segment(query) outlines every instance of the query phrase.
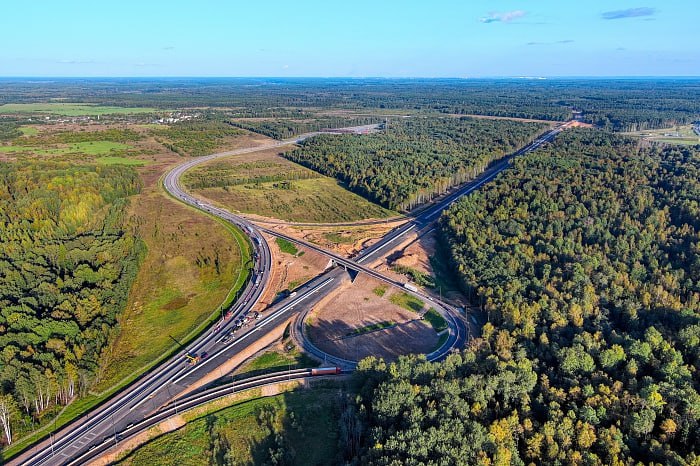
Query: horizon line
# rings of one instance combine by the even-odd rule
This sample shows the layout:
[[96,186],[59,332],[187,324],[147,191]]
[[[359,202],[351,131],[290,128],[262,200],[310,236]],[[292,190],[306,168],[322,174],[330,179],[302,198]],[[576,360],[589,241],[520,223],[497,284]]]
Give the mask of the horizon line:
[[83,76],[17,75],[0,75],[0,79],[4,80],[13,79],[291,79],[322,79],[326,80],[337,79],[360,80],[376,79],[381,80],[465,80],[493,79],[509,79],[532,80],[532,81],[554,79],[700,79],[700,74],[696,75],[541,75],[495,75],[473,76],[271,76],[251,76],[179,75],[166,75],[162,76],[154,75],[144,76],[122,75],[111,76],[107,75],[101,76]]

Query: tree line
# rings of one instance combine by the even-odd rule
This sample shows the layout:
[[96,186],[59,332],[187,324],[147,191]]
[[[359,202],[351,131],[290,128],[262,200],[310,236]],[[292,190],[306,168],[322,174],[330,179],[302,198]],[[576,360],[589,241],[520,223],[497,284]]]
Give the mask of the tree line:
[[132,168],[117,165],[109,166],[74,165],[63,162],[34,161],[0,164],[0,307],[0,417],[5,443],[11,443],[15,433],[27,432],[89,388],[95,379],[98,370],[100,353],[117,330],[117,316],[123,309],[144,248],[142,242],[126,226],[124,215],[128,196],[140,190],[140,179]]
[[283,154],[290,160],[345,182],[349,189],[387,208],[409,210],[444,193],[451,187],[466,182],[482,172],[491,162],[528,143],[547,127],[538,123],[527,123],[499,120],[486,120],[467,118],[426,118],[416,117],[391,121],[388,129],[379,133],[367,135],[321,135],[305,140],[298,149]]
[[3,82],[0,94],[0,103],[45,101],[55,99],[71,102],[81,102],[132,107],[146,106],[164,109],[202,107],[220,108],[233,116],[296,117],[303,113],[312,113],[318,109],[367,110],[385,109],[395,112],[434,112],[489,115],[563,121],[571,118],[574,110],[580,110],[584,120],[617,131],[626,131],[670,127],[700,119],[700,84],[694,79],[556,79],[536,80],[514,79],[332,79],[234,78],[183,79],[165,81],[156,79],[135,81],[116,79],[93,81],[87,86],[81,80],[59,80],[52,82]]
[[230,124],[239,128],[259,133],[278,140],[290,138],[297,135],[327,129],[366,125],[370,124],[381,123],[383,119],[375,117],[328,117],[322,116],[310,115],[303,119],[275,118],[269,118],[258,120],[229,120]]
[[472,302],[482,307],[489,321],[468,349],[439,363],[429,363],[420,358],[405,358],[392,365],[371,358],[360,366],[360,396],[345,415],[345,453],[359,464],[651,464],[696,464],[700,459],[700,236],[700,147],[640,147],[636,141],[597,131],[578,130],[560,134],[555,143],[517,160],[514,165],[483,190],[459,201],[440,219],[440,239],[450,246],[452,264]]

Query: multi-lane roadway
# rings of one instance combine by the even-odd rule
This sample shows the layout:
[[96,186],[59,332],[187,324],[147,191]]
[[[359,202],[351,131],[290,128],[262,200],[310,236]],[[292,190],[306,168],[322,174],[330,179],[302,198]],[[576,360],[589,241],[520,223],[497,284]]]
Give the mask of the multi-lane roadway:
[[[337,268],[329,270],[303,285],[295,294],[270,307],[259,319],[251,320],[250,313],[264,291],[270,275],[271,261],[270,251],[261,231],[293,241],[300,242],[270,229],[262,229],[245,219],[197,198],[186,192],[179,184],[180,176],[188,169],[213,159],[277,148],[297,143],[319,133],[311,133],[295,138],[255,147],[219,153],[190,160],[177,166],[164,177],[163,184],[169,193],[183,202],[230,222],[240,228],[251,238],[256,259],[249,281],[226,319],[191,343],[186,349],[141,378],[92,412],[85,415],[10,461],[9,465],[63,465],[82,455],[96,445],[106,445],[111,439],[116,443],[119,433],[142,421],[161,406],[172,400],[224,361],[238,354],[254,341],[287,320],[291,313],[311,307],[341,281],[344,271]],[[533,150],[554,137],[564,127],[560,126],[543,135],[531,144],[493,165],[479,177],[448,195],[399,228],[393,230],[379,241],[350,260],[333,254],[307,242],[304,246],[331,256],[336,263],[395,285],[401,285],[367,266],[386,253],[391,245],[400,243],[403,238],[414,230],[418,231],[436,220],[441,212],[460,197],[477,189],[506,168],[513,157]],[[452,348],[462,346],[466,337],[464,323],[453,315],[449,306],[443,303],[435,303],[437,308],[448,320],[452,329],[448,342],[430,356],[432,360],[441,358]],[[188,362],[192,357],[200,358],[204,354],[208,355],[192,366]],[[224,338],[235,327],[238,331],[233,339]],[[238,328],[237,324],[247,315],[248,325]],[[425,299],[436,300],[419,292],[408,291]],[[314,353],[312,347],[304,347]]]

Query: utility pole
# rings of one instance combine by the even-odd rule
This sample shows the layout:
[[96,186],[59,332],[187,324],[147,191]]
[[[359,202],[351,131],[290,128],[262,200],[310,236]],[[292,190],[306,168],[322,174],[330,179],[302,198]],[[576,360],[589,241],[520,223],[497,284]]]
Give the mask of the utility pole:
[[115,444],[119,443],[118,442],[115,425],[113,413],[112,412],[110,417],[111,417],[113,432]]

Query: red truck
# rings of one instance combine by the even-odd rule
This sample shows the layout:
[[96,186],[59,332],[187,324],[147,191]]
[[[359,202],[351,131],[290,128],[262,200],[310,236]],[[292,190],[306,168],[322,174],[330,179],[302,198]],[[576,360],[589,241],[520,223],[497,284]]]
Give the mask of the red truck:
[[315,368],[311,369],[311,375],[313,376],[326,375],[334,375],[341,374],[342,371],[340,367],[324,367],[320,368]]

